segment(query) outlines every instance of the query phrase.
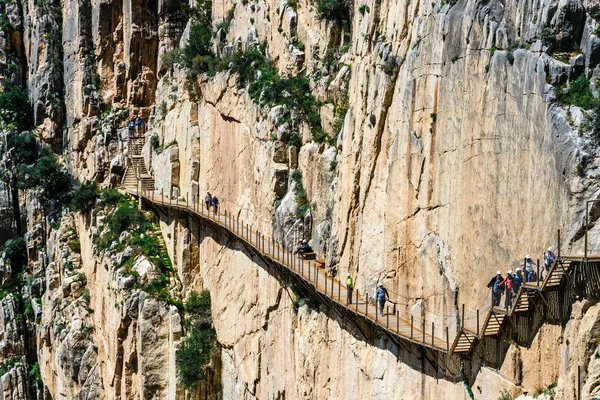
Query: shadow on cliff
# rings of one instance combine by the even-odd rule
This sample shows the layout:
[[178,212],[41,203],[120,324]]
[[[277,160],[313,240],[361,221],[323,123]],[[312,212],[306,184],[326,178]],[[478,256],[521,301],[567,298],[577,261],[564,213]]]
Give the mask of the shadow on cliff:
[[[198,262],[198,258],[190,255],[198,252],[199,247],[204,240],[210,239],[219,245],[235,251],[241,251],[256,264],[278,280],[282,287],[310,298],[307,304],[317,312],[323,313],[357,340],[391,353],[396,357],[398,361],[421,373],[431,377],[456,383],[463,382],[469,387],[473,384],[482,368],[486,367],[499,370],[504,363],[512,345],[530,347],[542,325],[547,323],[564,327],[570,316],[573,302],[583,297],[589,298],[594,296],[595,288],[600,286],[600,278],[597,286],[592,285],[588,288],[570,284],[551,292],[535,296],[529,311],[506,319],[498,336],[482,337],[470,352],[450,355],[403,340],[372,323],[365,320],[316,290],[313,286],[278,263],[266,257],[246,242],[216,223],[185,212],[172,211],[152,206],[166,224],[184,227],[190,235],[187,263]],[[514,383],[520,385],[523,373],[521,363],[511,356]],[[583,280],[592,280],[592,277],[581,276]],[[584,275],[587,267],[578,272]]]

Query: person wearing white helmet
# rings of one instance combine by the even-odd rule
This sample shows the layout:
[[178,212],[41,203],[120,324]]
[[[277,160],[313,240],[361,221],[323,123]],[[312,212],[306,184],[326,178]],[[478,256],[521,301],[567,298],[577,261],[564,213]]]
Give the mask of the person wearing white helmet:
[[546,271],[549,271],[550,268],[554,262],[556,258],[555,254],[552,247],[548,247],[547,251],[544,254],[544,262]]
[[379,305],[380,313],[380,315],[384,315],[384,308],[386,300],[389,300],[389,295],[388,291],[384,288],[382,283],[380,282],[379,281],[378,286],[376,293],[376,298]]
[[500,270],[498,270],[496,275],[491,279],[487,286],[487,287],[492,289],[492,296],[493,306],[498,306],[500,303],[500,301],[504,287],[499,284],[502,282],[502,274]]
[[525,271],[525,282],[531,282],[535,280],[534,275],[533,262],[530,255],[528,254],[527,254],[524,261],[521,265],[521,267],[524,267]]
[[506,297],[505,295],[505,308],[507,309],[512,305],[513,291],[513,277],[512,270],[509,269],[506,276],[499,285],[505,288]]

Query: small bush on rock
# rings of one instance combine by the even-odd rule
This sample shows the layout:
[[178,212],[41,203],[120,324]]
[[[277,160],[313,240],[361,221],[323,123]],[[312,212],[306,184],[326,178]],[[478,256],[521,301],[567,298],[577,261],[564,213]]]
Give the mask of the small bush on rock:
[[85,214],[89,213],[93,208],[96,202],[100,195],[100,191],[97,183],[93,181],[92,182],[87,182],[83,183],[74,193],[71,202],[71,209],[77,212],[81,212]]

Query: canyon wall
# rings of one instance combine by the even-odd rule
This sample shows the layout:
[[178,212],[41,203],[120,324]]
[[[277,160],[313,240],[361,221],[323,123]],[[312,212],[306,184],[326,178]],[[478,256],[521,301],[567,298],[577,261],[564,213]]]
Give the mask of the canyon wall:
[[[600,3],[590,0],[486,0],[346,2],[333,17],[320,11],[325,1],[215,1],[211,4],[213,68],[196,72],[178,51],[194,45],[195,12],[204,2],[157,1],[8,1],[0,4],[0,76],[28,90],[37,134],[80,181],[93,180],[106,187],[119,187],[132,164],[126,122],[137,114],[145,120],[143,160],[158,193],[190,203],[201,203],[207,191],[217,195],[223,210],[289,247],[306,237],[333,276],[353,275],[360,293],[373,293],[378,282],[384,283],[402,315],[448,327],[454,337],[462,303],[469,316],[489,308],[488,282],[496,270],[515,270],[526,253],[540,259],[547,246],[561,247],[562,254],[583,251],[585,201],[598,195],[597,135],[594,110],[564,98],[569,84],[586,77],[586,89],[596,97],[600,44],[598,35]],[[5,398],[185,398],[175,367],[176,350],[186,333],[177,304],[195,291],[210,290],[213,325],[220,348],[220,382],[214,398],[393,398],[404,399],[471,398],[497,399],[504,388],[516,394],[557,384],[558,398],[575,398],[577,367],[584,366],[584,394],[595,395],[598,309],[588,301],[576,302],[570,320],[542,326],[528,348],[512,344],[500,365],[484,365],[473,381],[458,382],[443,378],[423,358],[407,353],[382,338],[365,340],[344,320],[325,307],[311,303],[238,242],[183,215],[157,210],[162,237],[176,273],[169,278],[170,300],[157,299],[133,283],[123,268],[125,250],[100,250],[93,241],[104,229],[105,211],[65,213],[59,226],[47,227],[34,194],[17,199],[26,210],[31,274],[24,296],[34,298],[36,312],[30,327],[35,344],[22,345],[16,334],[13,296],[3,298],[2,328],[6,338],[5,364],[24,347],[33,349],[43,384],[27,395],[27,373],[18,361],[1,379]],[[303,103],[310,115],[291,112],[297,76],[306,78],[310,89]],[[597,209],[592,206],[589,250],[599,251]],[[281,104],[275,104],[264,94],[270,86],[281,88]],[[245,66],[237,56],[253,51],[263,57]],[[13,224],[1,223],[1,240],[15,237]],[[11,216],[10,195],[2,196],[1,213]],[[152,262],[140,260],[136,270],[153,271]],[[265,73],[265,63],[274,67],[277,78]],[[247,82],[242,78],[249,68],[255,72]],[[67,245],[77,238],[78,252]]]

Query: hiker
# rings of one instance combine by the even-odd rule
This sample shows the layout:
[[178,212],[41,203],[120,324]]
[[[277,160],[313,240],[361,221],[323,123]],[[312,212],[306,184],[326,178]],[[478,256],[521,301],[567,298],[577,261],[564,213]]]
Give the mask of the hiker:
[[298,243],[296,249],[293,254],[299,254],[303,247],[303,243],[304,241],[302,238]]
[[138,135],[140,135],[143,133],[142,130],[144,122],[142,118],[138,115],[135,120],[135,125],[137,132]]
[[298,251],[298,253],[300,256],[304,256],[304,254],[309,253],[313,251],[311,247],[306,239],[305,238],[302,242],[302,246],[301,247]]
[[389,295],[388,291],[384,288],[382,283],[380,281],[378,284],[378,288],[376,292],[376,298],[379,305],[380,313],[380,315],[384,315],[384,308],[386,300],[386,299],[389,300]]
[[134,136],[135,130],[135,123],[134,119],[131,119],[128,123],[128,132],[130,137]]
[[508,270],[506,276],[499,285],[502,286],[505,288],[506,297],[505,298],[505,308],[507,309],[512,305],[513,289],[513,277],[512,270]]
[[352,299],[354,284],[353,278],[352,278],[350,273],[348,273],[347,276],[347,280],[346,284],[347,288],[347,304],[352,304]]
[[218,214],[219,201],[216,195],[212,197],[212,201],[211,202],[213,207],[213,211],[215,215],[219,215]]
[[549,247],[545,253],[544,252],[545,267],[546,271],[549,271],[556,258],[555,254],[552,247]]
[[513,276],[513,283],[512,281],[513,289],[515,295],[518,294],[520,288],[523,282],[524,278],[522,274],[522,270],[520,267],[516,269],[516,273]]
[[521,266],[525,267],[525,281],[528,282],[533,282],[535,278],[534,275],[535,275],[533,267],[533,262],[530,255],[528,253],[525,257],[525,261],[524,262]]
[[504,287],[499,284],[502,282],[502,276],[501,271],[497,271],[497,275],[493,277],[488,284],[487,287],[492,289],[492,292],[493,306],[499,306],[500,301],[502,294],[503,288]]
[[207,211],[210,213],[210,208],[212,204],[212,196],[210,192],[207,192],[206,196],[205,197],[205,203]]

